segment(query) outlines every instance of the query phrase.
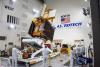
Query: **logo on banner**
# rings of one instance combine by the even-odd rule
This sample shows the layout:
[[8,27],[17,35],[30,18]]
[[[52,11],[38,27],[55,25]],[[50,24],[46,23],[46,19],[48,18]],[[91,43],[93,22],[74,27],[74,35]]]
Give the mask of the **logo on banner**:
[[61,23],[70,23],[70,15],[62,15],[61,18]]

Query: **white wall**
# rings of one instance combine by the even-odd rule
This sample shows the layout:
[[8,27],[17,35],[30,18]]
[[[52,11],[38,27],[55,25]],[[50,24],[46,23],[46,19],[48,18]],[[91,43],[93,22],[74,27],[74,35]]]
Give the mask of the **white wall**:
[[89,2],[85,2],[84,0],[47,0],[47,2],[46,2],[48,7],[54,9],[58,10],[57,11],[56,16],[54,21],[54,25],[55,24],[61,23],[60,18],[62,15],[66,14],[70,14],[71,22],[78,22],[78,21],[82,22],[82,26],[77,28],[77,27],[72,28],[56,29],[55,32],[54,36],[54,40],[57,39],[63,39],[64,44],[65,43],[68,43],[73,45],[73,41],[79,39],[84,39],[85,40],[85,44],[88,46],[90,42],[90,40],[88,36],[88,33],[91,32],[91,28],[89,28],[87,27],[87,23],[91,23],[91,18],[92,17],[88,16],[87,17],[83,15],[82,8],[90,7],[89,4]]
[[[33,7],[34,9],[41,10],[43,5],[42,3],[37,0],[16,0],[15,4],[11,7],[14,7],[14,10],[12,11],[8,10],[4,8],[4,5],[9,5],[9,0],[0,0],[0,19],[1,17],[0,22],[0,36],[7,36],[7,40],[5,41],[0,41],[0,50],[4,50],[5,43],[6,44],[8,44],[8,42],[13,42],[15,46],[16,45],[19,46],[21,45],[20,39],[19,41],[19,37],[17,37],[17,34],[23,35],[20,33],[24,32],[25,36],[26,34],[26,37],[29,29],[29,27],[31,23],[31,21],[34,16],[34,14],[32,12]],[[10,24],[11,23],[7,23],[6,18],[7,18],[7,14],[17,17],[20,19],[19,24],[20,25],[16,25],[16,29],[10,30],[9,31],[8,27]],[[8,46],[9,48],[9,45]]]

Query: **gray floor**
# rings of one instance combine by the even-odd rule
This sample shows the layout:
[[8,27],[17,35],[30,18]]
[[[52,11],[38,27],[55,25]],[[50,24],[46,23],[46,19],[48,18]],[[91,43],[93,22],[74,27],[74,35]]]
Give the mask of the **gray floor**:
[[[66,63],[68,61],[67,57],[68,58],[67,56],[66,59],[60,57],[56,57],[51,60],[51,64],[49,64],[53,67],[68,67],[63,65],[65,61]],[[43,62],[36,64],[30,67],[44,67],[43,64]],[[59,60],[64,60],[62,62]],[[47,65],[47,67],[48,67],[48,66]]]
[[[53,58],[52,58],[51,62],[51,66],[54,67],[67,67],[69,66],[64,66],[64,63],[68,62],[68,56],[58,56]],[[10,67],[10,64],[7,62],[10,62],[6,60],[2,60],[1,63],[3,67]],[[33,67],[44,67],[43,62],[40,62],[38,63],[30,66]],[[21,64],[19,65],[17,66],[19,67],[26,67],[26,66]],[[44,66],[47,67],[49,66]],[[73,66],[76,67],[78,66]],[[64,61],[61,61],[62,60]]]

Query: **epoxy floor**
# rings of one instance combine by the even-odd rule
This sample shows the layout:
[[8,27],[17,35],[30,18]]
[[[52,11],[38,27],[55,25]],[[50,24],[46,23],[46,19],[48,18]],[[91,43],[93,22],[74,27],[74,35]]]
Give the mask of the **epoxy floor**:
[[[53,58],[52,57],[50,65],[53,67],[70,67],[68,65],[66,66],[63,65],[67,62],[68,62],[68,58],[69,60],[68,56],[58,56]],[[1,61],[1,66],[0,67],[10,67],[10,63],[9,65],[8,61],[4,60]],[[44,64],[42,63],[44,62],[40,62],[38,63],[30,66],[33,67],[44,67]],[[27,67],[24,65],[20,65],[22,64],[18,65],[18,67]],[[79,67],[77,66],[72,66],[75,67]],[[45,66],[46,67],[48,67],[48,65]],[[61,61],[62,60],[64,61]]]

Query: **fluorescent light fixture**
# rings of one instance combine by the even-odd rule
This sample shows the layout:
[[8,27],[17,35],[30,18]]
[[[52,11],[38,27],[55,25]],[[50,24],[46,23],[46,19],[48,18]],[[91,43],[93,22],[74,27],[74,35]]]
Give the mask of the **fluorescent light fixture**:
[[90,27],[89,24],[90,23],[87,23],[87,27]]
[[86,3],[88,0],[85,0]]
[[39,13],[39,11],[35,9],[33,9],[33,12],[38,13]]
[[14,24],[10,24],[10,28],[13,29],[15,29],[15,25]]
[[12,2],[16,2],[16,0],[12,0]]

